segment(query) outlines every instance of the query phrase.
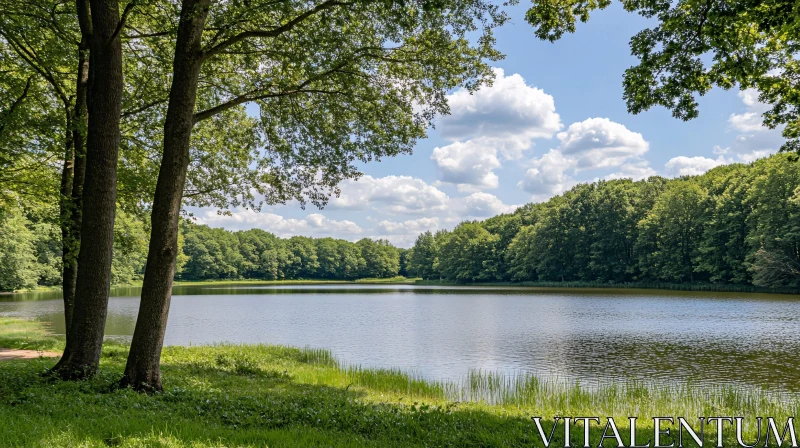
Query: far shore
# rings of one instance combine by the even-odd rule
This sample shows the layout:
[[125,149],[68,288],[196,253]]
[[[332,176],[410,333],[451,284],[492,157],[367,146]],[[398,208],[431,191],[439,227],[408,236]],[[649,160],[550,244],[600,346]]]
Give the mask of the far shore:
[[[312,285],[386,284],[384,285],[398,284],[422,286],[433,286],[479,288],[505,288],[539,290],[562,290],[566,289],[599,290],[649,290],[698,292],[771,294],[800,295],[800,290],[788,288],[767,288],[750,285],[732,284],[697,283],[599,282],[566,281],[510,282],[455,282],[444,280],[427,280],[419,278],[398,276],[389,278],[368,278],[351,280],[317,279],[268,280],[258,279],[235,279],[189,280],[174,281],[173,286],[205,286],[209,285],[226,286]],[[44,287],[26,290],[0,292],[0,295],[31,293],[60,292],[61,287]],[[143,286],[139,281],[134,283],[113,285],[112,288],[135,288]]]

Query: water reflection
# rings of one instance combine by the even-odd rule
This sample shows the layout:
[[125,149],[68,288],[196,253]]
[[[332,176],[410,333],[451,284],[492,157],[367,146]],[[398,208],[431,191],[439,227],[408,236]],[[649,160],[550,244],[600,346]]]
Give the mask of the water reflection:
[[[637,379],[649,381],[704,382],[742,384],[800,392],[800,296],[723,293],[665,292],[602,289],[598,290],[420,287],[409,285],[350,285],[214,286],[176,286],[166,338],[166,344],[208,344],[218,342],[259,342],[331,348],[340,359],[373,367],[398,367],[416,371],[430,378],[455,379],[473,368],[512,373],[522,371],[588,383],[613,379]],[[65,331],[59,296],[40,295],[6,296],[0,304],[0,315],[32,317],[47,322],[57,334]],[[105,334],[117,337],[129,337],[133,332],[138,305],[139,288],[114,289]]]

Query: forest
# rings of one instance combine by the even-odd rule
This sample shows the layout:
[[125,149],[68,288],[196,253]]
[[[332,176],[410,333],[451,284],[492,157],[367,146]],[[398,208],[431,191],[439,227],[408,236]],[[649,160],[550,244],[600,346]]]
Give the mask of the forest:
[[[176,280],[235,280],[244,279],[283,280],[306,279],[351,280],[362,278],[387,278],[406,274],[404,267],[406,250],[394,247],[384,240],[374,240],[367,238],[354,242],[331,238],[314,238],[299,236],[283,239],[261,229],[232,232],[221,228],[212,228],[186,219],[181,222],[176,271]],[[61,249],[61,235],[56,224],[47,218],[46,211],[18,206],[13,208],[0,206],[0,239],[8,244],[0,245],[0,292],[61,285],[62,256]],[[115,224],[112,269],[112,285],[126,285],[140,281],[144,273],[149,235],[146,220],[119,211]]]
[[[656,176],[638,181],[623,179],[581,184],[545,202],[528,204],[511,213],[480,221],[464,221],[453,229],[422,233],[410,250],[394,247],[388,241],[365,238],[353,243],[342,239],[295,236],[284,240],[261,228],[235,232],[197,224],[190,219],[181,220],[176,271],[176,280],[256,279],[269,280],[312,279],[346,280],[406,276],[462,282],[582,282],[627,283],[646,282],[751,285],[772,288],[800,288],[800,164],[788,162],[789,155],[780,154],[748,164],[735,164],[718,167],[702,175],[672,179]],[[0,239],[9,243],[0,247],[0,291],[59,285],[62,259],[60,233],[44,209],[22,205],[0,209]],[[111,284],[130,284],[143,278],[148,238],[147,220],[119,210],[115,225]]]
[[788,154],[779,154],[747,164],[734,164],[717,167],[702,175],[668,179],[657,176],[638,181],[623,179],[581,184],[545,202],[525,205],[511,214],[499,215],[481,222],[463,222],[451,231],[428,232],[419,236],[408,255],[408,273],[427,279],[441,279],[460,282],[522,281],[627,283],[644,282],[731,284],[794,288],[800,287],[800,164],[790,162]]

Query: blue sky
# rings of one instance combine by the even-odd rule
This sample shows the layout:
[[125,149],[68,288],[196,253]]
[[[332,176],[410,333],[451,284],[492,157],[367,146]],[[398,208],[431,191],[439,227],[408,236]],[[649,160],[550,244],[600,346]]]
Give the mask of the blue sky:
[[497,31],[497,47],[507,56],[496,64],[495,84],[472,95],[457,90],[449,96],[452,115],[439,118],[428,138],[418,142],[412,155],[399,156],[363,166],[364,178],[342,184],[342,197],[333,200],[324,210],[302,209],[295,203],[263,208],[260,213],[248,210],[233,210],[231,216],[219,216],[215,210],[198,210],[198,222],[231,229],[261,228],[283,237],[294,235],[325,236],[355,240],[365,237],[382,238],[407,248],[421,231],[451,228],[464,219],[483,219],[530,202],[541,201],[578,183],[602,178],[641,177],[657,174],[668,176],[698,174],[722,163],[749,161],[776,151],[781,142],[779,132],[765,129],[760,123],[764,107],[753,92],[713,90],[700,100],[700,117],[689,122],[678,121],[666,110],[658,107],[638,115],[629,115],[622,97],[622,73],[635,62],[628,47],[629,38],[648,25],[648,20],[625,12],[617,3],[593,16],[587,24],[579,24],[578,31],[554,43],[539,41],[523,18],[527,3],[510,8],[511,23]]

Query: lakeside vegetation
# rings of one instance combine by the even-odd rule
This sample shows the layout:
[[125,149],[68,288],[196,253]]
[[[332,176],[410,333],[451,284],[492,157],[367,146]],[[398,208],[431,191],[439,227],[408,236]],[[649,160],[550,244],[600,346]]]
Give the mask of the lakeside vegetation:
[[[269,280],[315,282],[338,281],[392,281],[405,275],[405,249],[396,248],[384,240],[361,239],[355,243],[335,238],[312,238],[299,236],[283,239],[261,229],[234,232],[196,224],[189,219],[181,223],[176,278],[178,282]],[[0,207],[0,239],[10,243],[0,248],[0,259],[5,262],[0,269],[0,291],[43,289],[60,285],[62,265],[61,235],[55,222],[49,222],[42,208],[34,204]],[[148,248],[147,216],[135,217],[120,211],[115,224],[114,253],[112,264],[112,285],[140,285],[144,271]]]
[[[655,176],[639,181],[624,179],[582,184],[545,202],[525,205],[513,213],[501,215],[482,221],[463,222],[452,230],[422,233],[411,250],[394,247],[385,240],[362,239],[354,243],[340,239],[302,237],[280,238],[261,229],[234,232],[185,221],[181,223],[176,281],[301,280],[305,282],[340,281],[403,281],[398,277],[415,277],[446,282],[479,284],[503,282],[534,286],[646,287],[650,288],[748,292],[795,292],[800,290],[800,164],[790,162],[783,153],[748,164],[734,164],[716,168],[702,175],[671,179]],[[62,259],[60,236],[55,223],[48,224],[44,207],[33,205],[0,208],[0,237],[9,243],[0,248],[0,292],[59,285]],[[138,284],[144,272],[147,244],[146,218],[120,213],[116,221],[111,284],[122,285]]]
[[541,281],[503,282],[499,281],[489,282],[472,282],[468,283],[444,280],[429,280],[414,280],[415,285],[425,286],[498,287],[519,288],[564,289],[647,289],[671,291],[720,292],[745,293],[800,294],[800,289],[787,287],[769,288],[750,285],[703,283],[667,283],[633,282],[618,283],[610,282],[558,281]]
[[[478,447],[499,446],[542,446],[531,416],[542,416],[547,429],[556,415],[615,417],[624,438],[628,440],[627,419],[631,414],[639,417],[637,440],[642,444],[652,437],[652,416],[681,416],[746,415],[745,440],[756,440],[754,417],[769,415],[780,421],[800,412],[798,397],[724,386],[646,384],[633,382],[610,383],[595,388],[523,375],[513,377],[475,371],[460,382],[428,381],[397,370],[375,370],[340,363],[326,350],[257,345],[225,345],[194,347],[164,347],[162,367],[167,380],[162,393],[147,395],[119,388],[116,381],[123,368],[128,347],[111,341],[105,341],[98,374],[87,382],[56,382],[40,375],[54,361],[45,359],[0,362],[0,443],[5,447],[48,447],[52,446],[119,447],[319,446],[374,447],[440,446]],[[47,333],[40,323],[0,317],[0,347],[51,350],[63,349],[63,340]],[[573,428],[573,443],[582,444],[582,428]],[[591,426],[592,440],[598,441],[603,429]],[[706,443],[715,444],[716,431],[706,431]],[[728,443],[736,443],[730,427],[725,436]]]
[[747,164],[733,164],[715,168],[702,175],[668,179],[658,176],[639,181],[625,179],[579,184],[568,191],[545,202],[525,205],[513,213],[501,215],[482,221],[463,222],[451,231],[426,232],[419,237],[407,256],[409,273],[426,279],[465,283],[509,282],[542,282],[549,285],[612,284],[663,285],[670,289],[685,285],[689,288],[742,291],[753,287],[792,291],[800,288],[800,164],[791,162],[787,154],[779,154]]

